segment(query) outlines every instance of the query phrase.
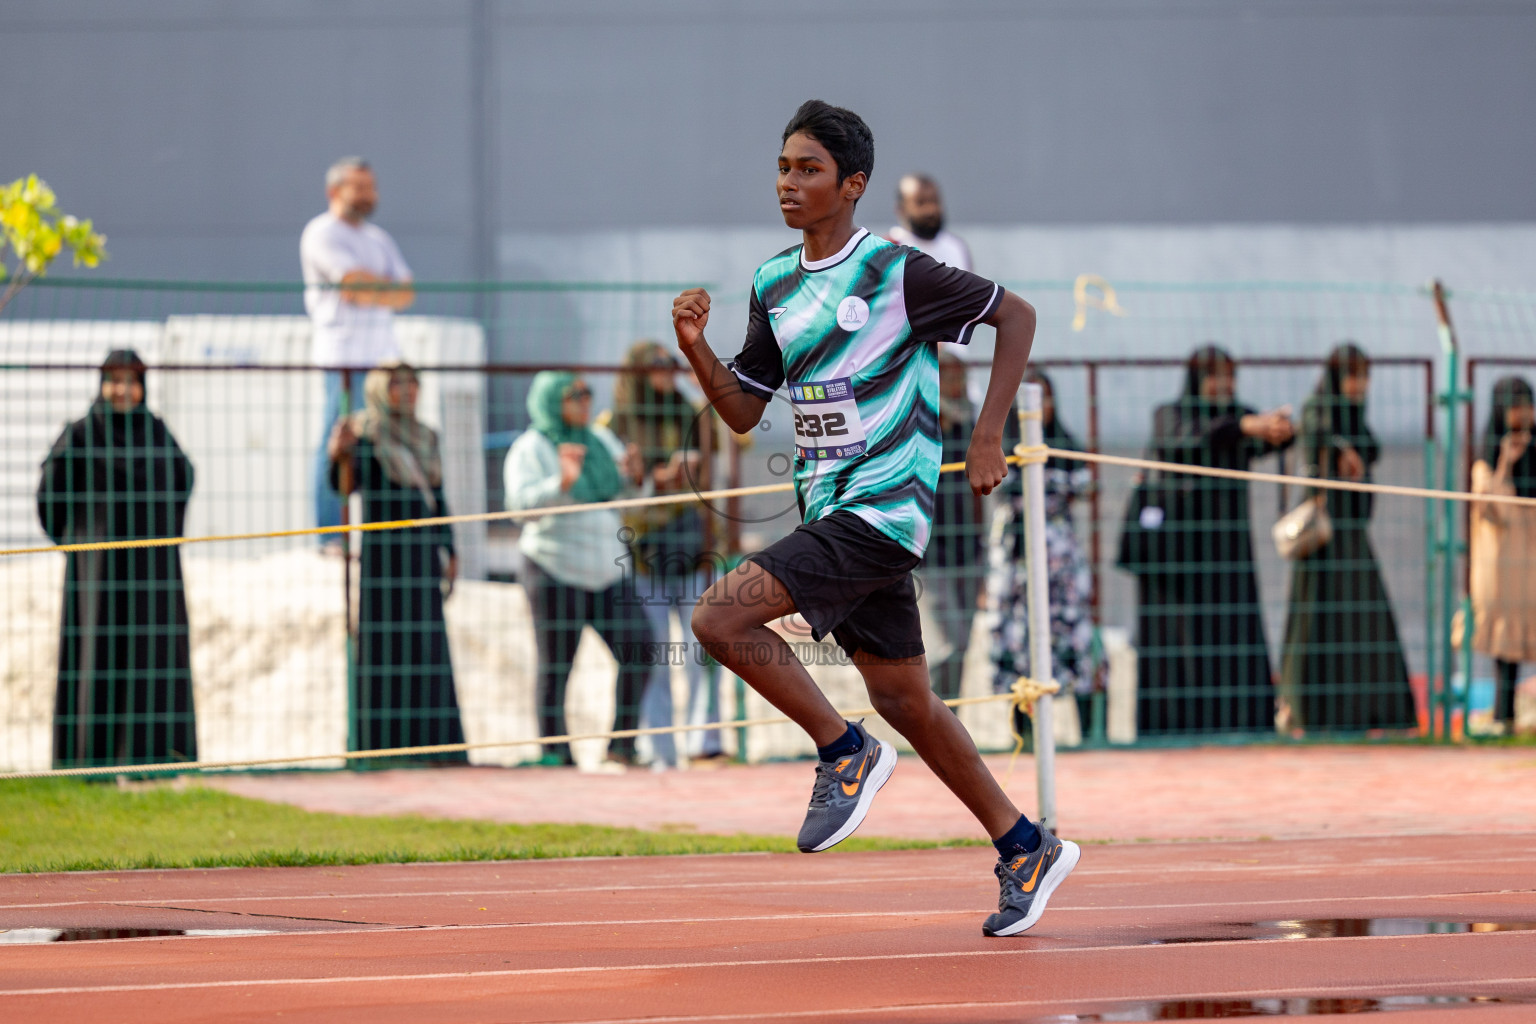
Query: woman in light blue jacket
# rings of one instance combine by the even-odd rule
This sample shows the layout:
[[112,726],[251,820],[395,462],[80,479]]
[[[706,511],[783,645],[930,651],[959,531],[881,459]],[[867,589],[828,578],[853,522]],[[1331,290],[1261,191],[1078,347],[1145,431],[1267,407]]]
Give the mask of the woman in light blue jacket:
[[[533,614],[538,656],[537,697],[541,736],[566,733],[564,709],[567,682],[583,626],[590,623],[608,645],[618,662],[615,730],[637,728],[639,702],[653,658],[651,630],[643,609],[625,585],[625,569],[632,564],[619,512],[604,508],[539,518],[524,523],[519,546],[524,558],[523,579]],[[545,371],[534,376],[527,399],[532,426],[515,441],[506,458],[504,474],[507,507],[514,510],[608,501],[625,495],[640,475],[638,452],[623,445],[607,428],[590,426],[592,393],[583,380],[573,373]],[[634,758],[634,739],[626,738],[610,742],[610,759],[628,763]],[[569,747],[562,743],[546,747],[546,763],[570,764]]]

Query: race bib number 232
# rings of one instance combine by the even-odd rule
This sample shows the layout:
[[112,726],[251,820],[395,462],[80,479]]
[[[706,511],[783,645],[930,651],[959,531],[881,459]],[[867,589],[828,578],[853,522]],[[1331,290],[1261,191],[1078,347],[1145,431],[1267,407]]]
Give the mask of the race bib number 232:
[[806,460],[826,460],[847,458],[863,455],[866,449],[866,438],[851,384],[848,378],[837,378],[829,381],[790,383],[789,390],[793,406],[797,456]]

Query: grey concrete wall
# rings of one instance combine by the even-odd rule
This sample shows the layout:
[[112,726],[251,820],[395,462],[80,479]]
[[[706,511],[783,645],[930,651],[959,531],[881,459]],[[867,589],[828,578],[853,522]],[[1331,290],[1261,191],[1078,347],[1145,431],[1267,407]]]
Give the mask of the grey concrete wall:
[[874,194],[888,193],[901,170],[927,168],[948,184],[956,217],[971,222],[1103,223],[1448,221],[1536,218],[1528,171],[1536,162],[1535,110],[1525,101],[1536,89],[1536,8],[1521,4],[1428,0],[1386,4],[1365,0],[1026,0],[1018,3],[897,0],[789,1],[774,4],[664,3],[535,3],[498,8],[498,96],[514,104],[501,112],[506,224],[531,227],[772,222],[776,209],[766,205],[779,130],[796,104],[812,93],[861,111],[877,137]]
[[331,160],[348,153],[365,153],[378,167],[382,196],[378,220],[396,236],[419,276],[443,279],[472,275],[473,153],[470,5],[462,2],[349,2],[345,0],[265,0],[257,4],[129,0],[107,4],[78,0],[9,0],[0,6],[0,89],[9,100],[0,110],[0,179],[36,171],[56,189],[65,210],[92,217],[109,238],[110,261],[100,273],[119,277],[292,280],[298,273],[297,238],[305,220],[324,209],[323,174]]
[[[495,241],[540,233],[686,227],[776,229],[769,193],[778,133],[797,102],[814,94],[861,110],[878,138],[871,221],[884,222],[889,191],[901,170],[924,168],[944,181],[955,222],[972,225],[1402,224],[1536,222],[1536,60],[1536,4],[1498,0],[1025,0],[721,2],[702,0],[268,0],[259,4],[189,0],[5,0],[0,3],[0,179],[36,170],[54,184],[67,208],[95,218],[111,239],[113,276],[288,279],[297,272],[296,233],[321,204],[320,172],[335,155],[358,151],[375,159],[384,197],[377,220],[395,234],[422,278],[446,279],[538,270],[539,252],[498,262]],[[669,276],[665,265],[640,268],[652,280]]]

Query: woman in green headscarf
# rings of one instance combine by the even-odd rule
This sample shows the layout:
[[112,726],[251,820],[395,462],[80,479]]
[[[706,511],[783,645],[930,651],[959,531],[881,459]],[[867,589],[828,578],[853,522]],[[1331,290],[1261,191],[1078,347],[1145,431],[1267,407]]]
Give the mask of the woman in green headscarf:
[[[565,688],[584,624],[592,625],[619,661],[615,729],[635,729],[640,698],[649,670],[646,663],[652,634],[644,611],[632,594],[626,596],[622,571],[630,562],[621,515],[610,508],[525,520],[518,546],[525,559],[522,577],[531,606],[538,651],[537,705],[542,736],[565,734]],[[640,457],[634,445],[627,448],[605,427],[591,425],[592,392],[581,377],[569,372],[544,371],[533,377],[527,403],[531,426],[514,443],[505,460],[504,477],[507,508],[515,510],[603,502],[620,497],[641,478]],[[634,739],[611,741],[610,757],[625,762],[633,760]],[[569,750],[564,744],[546,747],[546,760],[570,764]]]

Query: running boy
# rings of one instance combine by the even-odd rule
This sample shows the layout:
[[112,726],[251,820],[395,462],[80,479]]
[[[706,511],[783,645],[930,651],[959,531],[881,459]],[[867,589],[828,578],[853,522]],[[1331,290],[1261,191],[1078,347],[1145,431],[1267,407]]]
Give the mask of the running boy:
[[1081,851],[1026,819],[997,784],[959,720],[930,690],[912,576],[928,542],[939,463],[937,342],[967,343],[977,322],[997,328],[996,351],[988,389],[969,447],[966,472],[976,494],[989,494],[1008,474],[1000,438],[1031,349],[1035,323],[1033,307],[987,280],[938,263],[915,249],[887,242],[854,225],[855,208],[873,170],[873,136],[858,114],[812,99],[801,106],[783,132],[776,192],[785,224],[803,232],[803,242],[766,261],[755,274],[745,346],[727,368],[705,341],[711,298],[702,288],[686,291],[673,302],[676,337],[714,407],[733,430],[745,434],[759,422],[776,390],[787,382],[796,426],[795,486],[804,524],[717,581],[693,612],[693,630],[708,651],[809,733],[821,760],[798,844],[803,853],[825,850],[853,833],[896,764],[895,748],[838,715],[782,638],[765,624],[798,611],[818,640],[829,632],[859,668],[874,706],[979,820],[998,849],[999,910],[982,924],[985,935],[1022,933],[1039,919],[1052,892],[1076,865]]

